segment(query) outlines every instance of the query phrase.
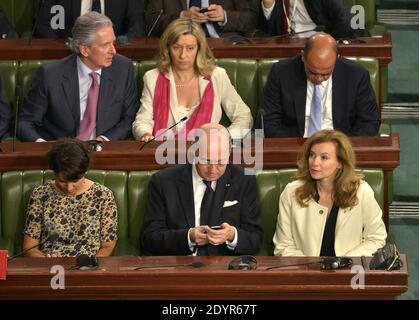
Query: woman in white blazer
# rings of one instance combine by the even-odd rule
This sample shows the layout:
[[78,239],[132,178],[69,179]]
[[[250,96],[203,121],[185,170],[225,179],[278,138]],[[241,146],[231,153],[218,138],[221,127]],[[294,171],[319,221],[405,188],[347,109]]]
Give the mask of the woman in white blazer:
[[274,254],[284,256],[370,256],[379,248],[383,247],[387,236],[385,226],[382,220],[382,212],[368,183],[362,180],[363,176],[355,172],[356,160],[350,141],[343,133],[332,130],[322,130],[307,139],[303,147],[303,151],[298,163],[298,169],[297,180],[288,184],[280,196],[277,224],[273,240],[275,247]]
[[187,117],[187,121],[183,121],[174,128],[174,133],[178,134],[183,130],[187,137],[191,131],[206,123],[220,123],[223,109],[231,122],[229,130],[233,137],[241,137],[250,131],[253,121],[249,107],[242,100],[231,83],[225,70],[216,66],[214,57],[206,41],[205,35],[199,23],[195,22],[189,18],[179,18],[171,23],[164,32],[161,38],[157,55],[157,68],[146,72],[144,76],[144,86],[141,99],[141,105],[133,125],[133,134],[135,138],[144,141],[148,141],[167,128]]

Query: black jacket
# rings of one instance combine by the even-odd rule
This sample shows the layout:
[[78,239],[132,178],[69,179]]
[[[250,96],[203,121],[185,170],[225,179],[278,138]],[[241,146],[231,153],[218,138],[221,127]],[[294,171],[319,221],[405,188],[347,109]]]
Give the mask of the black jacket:
[[[35,31],[34,36],[38,38],[66,38],[70,36],[76,19],[80,16],[81,8],[81,0],[45,0],[41,5],[37,19],[39,19],[38,25]],[[125,35],[130,38],[135,37],[140,37],[144,36],[143,5],[143,0],[105,0],[105,15],[109,17],[113,23],[115,36]],[[64,29],[53,30],[50,24],[52,19],[57,13],[51,14],[51,6],[60,5],[65,9],[65,24]]]

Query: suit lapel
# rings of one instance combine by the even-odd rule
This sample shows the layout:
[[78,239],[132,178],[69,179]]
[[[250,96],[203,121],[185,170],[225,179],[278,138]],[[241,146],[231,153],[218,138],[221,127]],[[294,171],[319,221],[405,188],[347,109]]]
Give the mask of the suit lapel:
[[63,73],[62,86],[66,100],[68,108],[69,108],[73,117],[73,121],[76,129],[75,132],[77,132],[79,127],[80,119],[80,106],[79,87],[76,57],[76,55],[73,55],[65,66],[65,69]]
[[337,60],[335,68],[332,77],[332,108],[333,126],[336,130],[336,128],[341,128],[342,118],[344,114],[343,109],[342,97],[345,97],[345,82],[340,71],[339,66],[339,60]]
[[215,194],[212,207],[211,214],[208,220],[210,225],[217,225],[222,222],[220,218],[223,207],[226,194],[229,188],[231,188],[231,173],[230,169],[228,165],[224,174],[221,178],[217,180]]
[[296,82],[294,88],[296,89],[293,91],[294,97],[294,109],[296,113],[296,117],[298,125],[298,131],[301,137],[304,135],[305,121],[305,115],[307,92],[307,79],[304,68],[304,65],[300,57],[298,57],[299,61],[296,68]]
[[182,176],[178,185],[178,191],[177,189],[178,196],[180,200],[184,210],[185,217],[189,227],[195,227],[195,218],[194,195],[193,191],[192,172],[192,165],[188,164],[184,166],[184,170]]

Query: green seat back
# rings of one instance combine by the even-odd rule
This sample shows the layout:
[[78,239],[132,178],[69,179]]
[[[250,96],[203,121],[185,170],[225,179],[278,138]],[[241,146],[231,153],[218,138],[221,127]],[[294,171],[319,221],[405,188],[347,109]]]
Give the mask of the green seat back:
[[37,0],[0,0],[0,6],[8,17],[9,21],[15,28],[19,35],[21,35],[26,32],[26,33],[30,33],[32,29],[33,23],[34,13],[37,7]]
[[21,61],[19,64],[18,77],[18,83],[21,88],[22,92],[21,90],[22,97],[26,97],[27,93],[31,87],[39,67],[42,65],[52,62],[52,60],[29,60],[25,61]]
[[151,171],[137,171],[135,172],[130,172],[128,179],[128,188],[129,228],[129,238],[130,248],[134,248],[133,252],[139,254],[144,254],[138,251],[139,247],[141,232],[143,224],[144,214],[146,206],[148,199],[148,188],[151,175],[155,172]]
[[15,89],[17,84],[18,72],[18,62],[16,61],[0,61],[0,73],[3,79],[6,95],[14,111],[16,101],[15,96]]
[[[257,61],[252,59],[220,59],[216,61],[218,66],[225,69],[233,86],[234,86],[239,95],[250,109],[254,120],[256,118],[258,110],[258,98],[257,93],[254,88],[257,86],[257,78],[258,70]],[[226,126],[230,125],[230,121],[223,111],[223,116],[220,123]]]

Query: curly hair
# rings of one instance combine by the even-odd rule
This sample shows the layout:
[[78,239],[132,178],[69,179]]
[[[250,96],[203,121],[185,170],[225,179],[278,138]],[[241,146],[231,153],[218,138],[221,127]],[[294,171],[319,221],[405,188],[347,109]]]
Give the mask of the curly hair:
[[157,67],[161,72],[167,73],[171,63],[171,59],[169,50],[171,46],[175,44],[181,35],[192,35],[196,38],[198,45],[198,50],[195,62],[195,67],[198,73],[203,76],[211,75],[216,66],[214,56],[206,41],[205,34],[200,25],[189,18],[179,18],[170,23],[168,27],[165,30],[160,40],[159,46],[156,57]]
[[310,200],[315,198],[317,194],[316,181],[311,177],[309,165],[309,157],[313,146],[322,143],[332,142],[335,146],[337,159],[341,164],[341,168],[339,168],[334,179],[334,186],[333,199],[335,204],[342,208],[351,208],[358,204],[357,191],[361,181],[363,179],[363,175],[355,172],[356,162],[356,158],[350,141],[346,135],[341,132],[333,130],[323,130],[318,132],[306,140],[303,146],[303,149],[300,155],[297,163],[298,167],[297,178],[304,183],[296,189],[296,198],[298,203],[303,207],[307,207]]

